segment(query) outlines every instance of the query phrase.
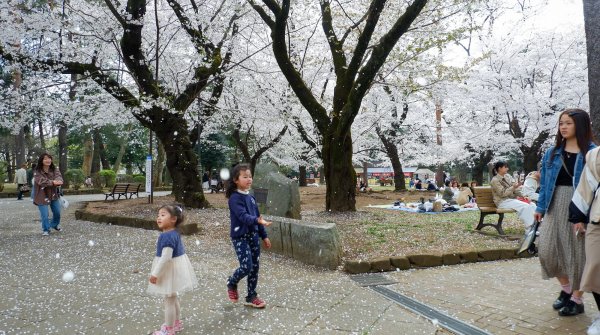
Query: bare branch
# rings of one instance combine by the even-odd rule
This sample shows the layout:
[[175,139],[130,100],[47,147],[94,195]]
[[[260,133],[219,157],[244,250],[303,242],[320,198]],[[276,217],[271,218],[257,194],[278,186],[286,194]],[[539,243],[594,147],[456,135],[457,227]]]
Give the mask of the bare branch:
[[126,22],[124,18],[120,15],[112,3],[111,0],[104,0],[106,4],[110,11],[120,24],[124,27],[126,26]]

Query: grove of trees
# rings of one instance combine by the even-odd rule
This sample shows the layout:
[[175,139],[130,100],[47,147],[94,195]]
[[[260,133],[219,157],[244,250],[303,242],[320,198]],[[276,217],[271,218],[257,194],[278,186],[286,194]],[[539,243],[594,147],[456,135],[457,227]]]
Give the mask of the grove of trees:
[[[598,99],[591,86],[598,85],[597,44],[588,42],[598,36],[598,6],[594,1],[564,2],[564,6],[586,14],[585,31],[583,16],[559,27],[542,27],[537,23],[552,4],[543,0],[522,1],[384,0],[359,1],[307,0],[154,0],[150,1],[78,0],[7,0],[0,3],[0,23],[9,29],[0,30],[0,160],[8,162],[8,170],[44,150],[54,150],[61,169],[80,168],[88,175],[104,169],[142,173],[151,135],[157,137],[154,147],[156,183],[168,172],[175,196],[188,207],[207,207],[201,187],[201,167],[209,171],[241,161],[271,161],[289,170],[322,170],[326,185],[326,210],[355,211],[355,167],[368,163],[394,167],[396,191],[404,191],[403,166],[465,165],[480,182],[488,162],[501,157],[521,157],[525,171],[533,170],[555,134],[557,113],[570,106],[586,109]],[[441,120],[435,120],[436,107]]]

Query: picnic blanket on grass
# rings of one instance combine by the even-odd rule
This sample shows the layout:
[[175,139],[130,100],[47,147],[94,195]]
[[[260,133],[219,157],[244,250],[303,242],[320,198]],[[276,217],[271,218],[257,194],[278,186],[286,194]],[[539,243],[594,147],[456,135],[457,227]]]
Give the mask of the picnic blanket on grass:
[[478,210],[478,208],[462,208],[462,207],[456,211],[438,212],[420,212],[415,206],[415,208],[403,206],[385,205],[370,205],[365,207],[376,208],[381,208],[385,209],[398,210],[408,212],[423,214],[436,214],[453,213],[471,211]]

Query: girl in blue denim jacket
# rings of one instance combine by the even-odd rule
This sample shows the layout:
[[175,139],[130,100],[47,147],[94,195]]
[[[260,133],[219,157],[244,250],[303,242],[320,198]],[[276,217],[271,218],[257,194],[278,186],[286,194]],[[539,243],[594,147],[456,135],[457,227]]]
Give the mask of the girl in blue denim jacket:
[[540,190],[535,216],[538,221],[544,218],[543,222],[540,226],[539,258],[544,279],[557,278],[561,286],[561,291],[553,306],[560,316],[573,316],[584,312],[580,283],[585,262],[585,249],[583,235],[575,231],[573,226],[568,220],[568,208],[575,189],[579,181],[585,162],[585,156],[588,151],[595,147],[591,130],[591,123],[588,113],[580,109],[566,109],[559,115],[559,122],[555,145],[544,154],[541,166]]

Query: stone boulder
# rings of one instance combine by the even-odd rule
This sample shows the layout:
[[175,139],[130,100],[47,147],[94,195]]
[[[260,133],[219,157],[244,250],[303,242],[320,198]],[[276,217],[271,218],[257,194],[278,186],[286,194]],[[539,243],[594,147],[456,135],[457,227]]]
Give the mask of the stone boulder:
[[[300,196],[298,184],[297,182],[286,177],[277,171],[277,167],[271,164],[258,164],[253,173],[253,184],[252,188],[262,214],[289,218],[296,219],[301,219]],[[261,196],[258,194],[260,189],[267,190],[266,204],[261,204]]]
[[[265,219],[273,223],[266,229],[272,244],[271,251],[287,256],[300,261],[306,264],[316,265],[330,269],[336,269],[341,262],[342,254],[342,247],[340,238],[335,223],[326,223],[310,222],[271,216],[265,216]],[[368,272],[370,267],[370,263],[366,262],[366,268]]]

